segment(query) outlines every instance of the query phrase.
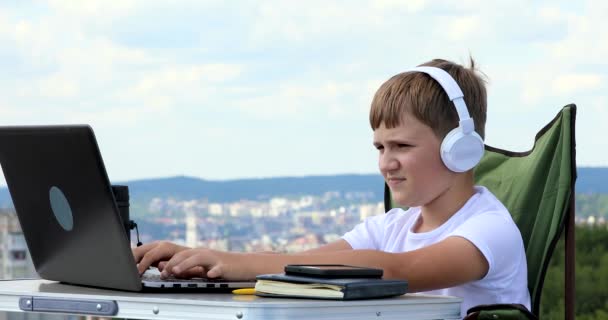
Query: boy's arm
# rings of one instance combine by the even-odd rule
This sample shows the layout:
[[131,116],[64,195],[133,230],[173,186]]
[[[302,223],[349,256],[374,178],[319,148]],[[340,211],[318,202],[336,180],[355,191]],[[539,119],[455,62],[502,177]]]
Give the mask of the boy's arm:
[[488,263],[479,250],[469,241],[460,237],[450,237],[434,245],[412,251],[400,253],[391,253],[373,250],[353,250],[325,251],[295,254],[254,254],[221,252],[207,249],[199,249],[187,250],[176,253],[167,264],[163,272],[166,277],[170,272],[176,274],[196,266],[201,266],[208,270],[207,277],[223,277],[229,279],[252,279],[258,274],[283,272],[284,266],[288,264],[345,264],[383,268],[385,278],[408,279],[410,292],[425,291],[454,286],[483,278],[488,271]]
[[329,252],[345,250],[352,250],[352,248],[348,242],[343,239],[342,239],[323,245],[319,247],[307,250],[300,252],[303,254],[309,254],[325,252]]
[[461,237],[450,237],[440,242],[427,247],[412,251],[400,253],[390,253],[373,250],[351,250],[312,254],[307,256],[297,255],[285,257],[276,263],[283,265],[287,263],[301,264],[312,263],[335,263],[374,267],[384,269],[384,278],[403,279],[408,280],[410,292],[426,291],[450,287],[481,279],[487,274],[489,267],[485,258],[479,250],[469,241]]

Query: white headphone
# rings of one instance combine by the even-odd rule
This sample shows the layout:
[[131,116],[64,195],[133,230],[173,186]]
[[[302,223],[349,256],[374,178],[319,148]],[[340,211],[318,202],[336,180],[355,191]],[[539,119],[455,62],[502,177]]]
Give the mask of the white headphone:
[[426,73],[439,83],[455,106],[459,117],[459,126],[450,131],[442,141],[440,150],[441,158],[446,167],[454,172],[464,172],[470,170],[478,164],[482,157],[485,149],[483,140],[475,130],[473,119],[469,115],[467,107],[464,100],[464,94],[456,82],[448,72],[436,67],[422,66],[407,71],[419,72]]

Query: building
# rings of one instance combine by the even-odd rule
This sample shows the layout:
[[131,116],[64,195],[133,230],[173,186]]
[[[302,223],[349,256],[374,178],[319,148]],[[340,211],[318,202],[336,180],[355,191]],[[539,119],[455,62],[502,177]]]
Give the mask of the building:
[[5,209],[0,209],[0,279],[29,278],[33,278],[37,277],[27,246],[24,236],[22,232],[17,218],[13,210]]

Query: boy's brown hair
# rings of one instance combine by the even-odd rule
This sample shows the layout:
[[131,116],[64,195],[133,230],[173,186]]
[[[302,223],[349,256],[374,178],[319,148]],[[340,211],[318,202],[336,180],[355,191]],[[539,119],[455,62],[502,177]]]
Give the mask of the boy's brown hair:
[[[387,80],[377,91],[372,101],[370,113],[370,124],[373,130],[377,129],[382,123],[389,128],[393,128],[401,124],[404,114],[412,115],[425,124],[431,127],[436,136],[441,140],[453,129],[459,126],[459,118],[455,107],[439,83],[423,72],[405,72],[396,75]],[[485,138],[485,127],[487,107],[487,96],[484,78],[476,73],[475,62],[470,57],[470,67],[466,68],[462,66],[446,60],[435,59],[419,66],[430,66],[443,69],[451,75],[461,88],[470,117],[474,120],[475,130],[481,137]]]

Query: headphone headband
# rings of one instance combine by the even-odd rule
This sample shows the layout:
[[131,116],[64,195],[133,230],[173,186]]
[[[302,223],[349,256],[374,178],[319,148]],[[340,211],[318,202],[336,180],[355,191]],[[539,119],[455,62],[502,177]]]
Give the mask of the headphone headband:
[[459,125],[464,133],[467,134],[474,131],[474,123],[470,116],[466,105],[464,101],[464,95],[459,86],[449,73],[442,69],[436,67],[422,66],[407,70],[426,73],[439,83],[455,106],[459,117]]
[[483,140],[475,131],[473,119],[470,118],[467,107],[464,100],[464,94],[456,82],[449,73],[442,69],[434,67],[424,66],[420,66],[407,71],[426,73],[438,82],[455,106],[459,117],[459,127],[452,130],[443,138],[440,149],[441,159],[448,169],[455,172],[464,172],[469,170],[478,164],[484,153],[484,145]]

